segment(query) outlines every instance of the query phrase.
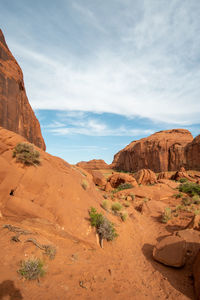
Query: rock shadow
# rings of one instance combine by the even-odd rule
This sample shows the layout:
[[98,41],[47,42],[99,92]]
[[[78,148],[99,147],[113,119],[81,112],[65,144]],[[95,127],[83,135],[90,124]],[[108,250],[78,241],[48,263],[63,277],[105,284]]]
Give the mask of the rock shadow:
[[153,251],[154,245],[148,244],[144,244],[142,248],[142,251],[144,255],[151,264],[155,270],[162,274],[164,280],[168,279],[167,280],[170,284],[172,286],[178,291],[180,292],[192,300],[196,300],[195,299],[192,274],[191,265],[187,263],[184,267],[180,268],[170,267],[165,265],[158,262],[153,259]]
[[19,300],[23,299],[22,295],[19,289],[16,288],[13,281],[9,280],[6,280],[1,283],[0,284],[0,299],[4,299],[7,295],[8,296],[10,297],[5,299],[14,300]]

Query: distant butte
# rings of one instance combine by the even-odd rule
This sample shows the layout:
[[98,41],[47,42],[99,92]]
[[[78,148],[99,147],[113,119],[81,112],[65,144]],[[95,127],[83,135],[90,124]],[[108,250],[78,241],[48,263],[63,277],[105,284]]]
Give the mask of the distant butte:
[[17,62],[10,51],[6,43],[3,33],[0,28],[0,126],[19,134],[24,137],[30,142],[34,144],[40,148],[44,150],[46,149],[45,143],[41,132],[40,125],[29,103],[26,93],[23,78],[23,74],[21,69]]
[[179,170],[182,165],[186,169],[200,170],[200,135],[193,139],[192,134],[188,130],[182,129],[174,129],[162,131],[155,133],[148,137],[132,142],[114,156],[112,167],[119,170],[128,171],[132,171],[136,172],[142,169],[150,169],[155,172],[162,172]]

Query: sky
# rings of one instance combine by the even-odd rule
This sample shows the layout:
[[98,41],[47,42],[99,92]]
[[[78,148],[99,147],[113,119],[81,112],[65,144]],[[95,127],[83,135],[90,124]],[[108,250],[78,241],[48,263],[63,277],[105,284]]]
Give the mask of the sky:
[[184,128],[190,130],[194,137],[200,133],[200,0],[194,0],[55,0],[0,0],[0,26],[5,36],[8,46],[20,65],[23,71],[26,90],[29,101],[40,123],[42,131],[47,147],[47,152],[61,157],[70,163],[95,159],[104,159],[107,163],[111,163],[114,155],[132,141],[145,137],[157,131],[175,128]]

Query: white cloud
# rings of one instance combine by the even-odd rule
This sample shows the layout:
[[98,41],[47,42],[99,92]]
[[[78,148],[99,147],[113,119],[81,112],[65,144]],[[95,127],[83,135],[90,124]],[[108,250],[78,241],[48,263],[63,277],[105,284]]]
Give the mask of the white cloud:
[[79,121],[75,118],[73,119],[67,119],[67,125],[65,126],[64,127],[62,122],[60,127],[58,122],[53,122],[53,123],[46,126],[45,127],[47,130],[56,135],[71,135],[78,134],[90,136],[133,136],[148,135],[153,133],[153,130],[147,129],[131,129],[124,126],[116,127],[117,128],[112,128],[109,126],[104,122],[90,118],[91,119],[84,119],[84,118]]
[[[141,1],[142,12],[139,18],[132,19],[134,6],[130,1],[125,10],[119,13],[119,18],[125,15],[132,25],[128,26],[123,18],[116,28],[120,33],[120,37],[112,36],[113,45],[108,47],[107,42],[101,47],[93,49],[93,56],[82,61],[66,49],[66,55],[59,57],[54,54],[47,56],[43,53],[15,43],[11,45],[20,60],[25,76],[25,82],[30,102],[34,109],[49,109],[77,111],[104,112],[120,114],[129,117],[136,116],[148,118],[157,122],[163,122],[183,125],[199,123],[200,103],[199,99],[200,91],[200,69],[199,56],[200,40],[199,36],[200,24],[198,16],[200,6],[198,1],[181,1],[177,0],[166,4],[166,1]],[[103,28],[100,15],[86,7],[76,3],[73,7],[83,18],[103,31],[107,29],[111,36],[110,28],[106,22]],[[93,134],[111,130],[91,119],[89,126]],[[71,129],[65,128],[54,128],[56,134],[68,134]],[[79,128],[73,129],[76,133],[84,133],[89,131],[83,123]],[[114,24],[114,17],[110,14],[110,24]],[[84,43],[84,39],[80,41]]]

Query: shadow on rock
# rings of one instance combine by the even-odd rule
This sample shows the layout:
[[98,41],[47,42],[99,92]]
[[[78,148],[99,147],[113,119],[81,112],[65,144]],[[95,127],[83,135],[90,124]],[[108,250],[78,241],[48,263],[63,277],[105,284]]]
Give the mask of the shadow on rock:
[[0,299],[4,299],[4,297],[9,296],[9,299],[8,297],[5,299],[14,300],[19,300],[23,299],[23,298],[19,289],[16,288],[13,281],[9,280],[7,280],[0,283]]
[[144,255],[147,259],[152,265],[155,270],[162,274],[164,282],[166,279],[172,287],[173,286],[176,290],[180,292],[186,296],[190,299],[194,300],[195,299],[193,287],[192,273],[191,269],[191,265],[187,264],[186,263],[185,267],[180,268],[170,267],[162,264],[158,262],[153,259],[153,251],[154,245],[148,244],[144,244],[142,248],[142,251]]

